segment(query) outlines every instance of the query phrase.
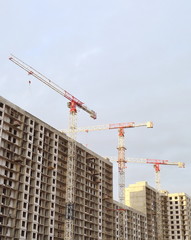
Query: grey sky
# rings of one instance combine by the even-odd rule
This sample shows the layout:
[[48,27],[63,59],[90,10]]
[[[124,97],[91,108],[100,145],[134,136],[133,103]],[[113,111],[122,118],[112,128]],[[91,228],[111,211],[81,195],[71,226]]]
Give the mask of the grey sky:
[[[154,129],[139,128],[126,130],[126,157],[134,157],[164,159],[171,161],[182,161],[186,163],[186,169],[168,166],[161,167],[161,181],[163,188],[173,192],[185,192],[191,195],[190,180],[191,164],[191,115],[189,106],[191,101],[191,72],[190,68],[191,58],[191,0],[169,0],[103,1],[64,1],[34,0],[30,2],[22,0],[18,1],[0,1],[0,26],[1,32],[0,57],[0,79],[1,95],[58,129],[67,128],[69,113],[65,99],[35,79],[29,76],[21,69],[8,60],[10,53],[14,54],[81,100],[90,108],[97,112],[99,118],[95,121],[91,120],[88,115],[80,111],[78,115],[78,126],[84,126],[133,121],[137,123],[154,121]],[[87,144],[89,148],[103,156],[117,156],[117,130],[108,130],[85,134],[78,134],[78,141]],[[151,165],[129,164],[127,170],[126,185],[139,181],[146,180],[154,187],[154,171]],[[114,190],[117,198],[117,183],[115,179]],[[115,164],[114,175],[117,180],[117,168]],[[32,82],[29,87],[28,80]]]

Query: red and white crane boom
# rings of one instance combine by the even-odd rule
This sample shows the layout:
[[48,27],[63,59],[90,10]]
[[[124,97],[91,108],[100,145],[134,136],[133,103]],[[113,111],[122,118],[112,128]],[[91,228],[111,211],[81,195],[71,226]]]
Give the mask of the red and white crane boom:
[[142,158],[129,158],[128,157],[127,162],[138,163],[140,163],[153,164],[153,165],[155,172],[155,182],[156,188],[159,192],[161,190],[160,173],[160,165],[165,165],[178,166],[180,168],[184,168],[185,166],[185,164],[181,162],[170,162],[167,160],[152,159]]
[[86,106],[85,107],[84,103],[65,90],[60,87],[55,83],[30,66],[25,63],[21,60],[13,55],[12,54],[10,58],[9,56],[9,60],[10,60],[23,69],[27,72],[28,72],[28,74],[33,76],[57,92],[61,95],[68,99],[72,104],[72,106],[69,106],[70,110],[72,111],[76,111],[76,106],[77,106],[85,111],[90,114],[90,115],[94,120],[97,117],[95,111],[91,110]]
[[[153,123],[152,122],[148,122],[139,124],[135,124],[134,122],[124,122],[126,123],[121,123],[109,124],[93,126],[85,127],[79,127],[75,130],[73,131],[78,132],[87,132],[103,130],[119,129],[122,128],[132,128],[146,126],[147,128],[151,128],[153,127]],[[61,129],[61,132],[68,133],[70,133],[71,130],[67,129],[63,129],[62,131]]]
[[77,111],[76,107],[78,107],[89,113],[92,118],[96,120],[96,113],[85,106],[84,103],[65,90],[64,90],[56,84],[36,70],[22,61],[13,55],[8,59],[26,71],[28,74],[33,76],[66,98],[70,101],[68,105],[70,109],[69,128],[70,129],[69,134],[70,138],[68,142],[68,155],[67,168],[66,191],[66,206],[65,204],[66,212],[66,216],[64,228],[64,240],[74,240],[74,215],[75,217],[74,209],[75,177],[75,172],[76,150],[76,136],[77,122],[76,117]]

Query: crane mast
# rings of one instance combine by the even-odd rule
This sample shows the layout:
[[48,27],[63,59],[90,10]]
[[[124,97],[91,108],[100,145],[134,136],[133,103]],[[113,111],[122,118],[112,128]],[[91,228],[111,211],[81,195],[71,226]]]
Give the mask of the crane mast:
[[76,150],[76,140],[77,118],[77,107],[82,109],[90,115],[94,120],[97,117],[95,111],[91,110],[82,102],[78,99],[65,90],[63,89],[46,77],[39,72],[16,57],[12,55],[9,59],[14,63],[26,71],[28,74],[33,76],[51,88],[55,91],[69,100],[68,106],[70,110],[69,121],[69,131],[68,152],[67,170],[66,187],[66,202],[65,207],[66,211],[64,229],[64,240],[74,240],[74,210],[75,212],[74,205],[75,177],[75,172]]
[[125,144],[125,139],[124,141],[125,133],[124,128],[119,128],[118,131],[118,165],[118,188],[119,186],[118,192],[119,202],[125,204],[125,169],[126,165],[125,158],[125,149],[126,151]]
[[125,133],[124,129],[127,128],[132,128],[145,126],[148,128],[153,128],[153,123],[151,122],[144,123],[138,124],[134,124],[136,123],[132,122],[126,125],[122,123],[120,127],[114,124],[112,126],[110,125],[111,128],[109,129],[113,129],[118,128],[118,174],[119,172],[118,179],[118,188],[119,186],[118,192],[119,202],[123,204],[125,204],[125,170],[126,166],[125,153],[126,148],[125,147]]

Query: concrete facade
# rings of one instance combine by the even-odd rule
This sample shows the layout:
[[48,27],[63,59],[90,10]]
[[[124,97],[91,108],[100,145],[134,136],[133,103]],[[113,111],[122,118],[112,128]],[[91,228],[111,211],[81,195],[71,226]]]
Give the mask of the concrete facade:
[[[32,240],[36,239],[41,240],[61,240],[64,236],[65,204],[66,175],[68,154],[68,137],[35,117],[2,98],[0,98],[0,141],[1,145],[0,152],[0,238],[10,240]],[[76,157],[75,200],[74,240],[109,240],[136,239],[140,240],[147,239],[147,232],[146,215],[126,206],[122,206],[117,202],[113,202],[113,185],[112,164],[107,160],[90,151],[81,144],[77,143]]]
[[148,185],[147,182],[138,182],[135,184],[130,184],[128,188],[125,189],[125,196],[126,202],[125,200],[126,205],[141,212],[145,214],[147,218],[147,223],[148,239],[151,240],[158,240],[158,233],[157,218],[157,214],[158,208],[157,210],[158,202],[158,192],[153,188]]
[[[64,234],[66,179],[68,152],[68,137],[30,114],[11,103],[3,98],[0,98],[0,208],[0,239],[13,240],[32,240],[36,239],[41,240],[63,240]],[[103,158],[86,148],[77,142],[76,156],[75,187],[75,203],[74,236],[74,240],[111,240],[134,239],[143,240],[148,239],[147,232],[146,215],[138,211],[126,206],[122,206],[117,202],[113,200],[113,184],[112,165],[110,161]]]
[[[35,117],[2,98],[0,98],[0,198],[0,238],[10,240],[34,239],[51,240],[63,240],[64,233],[66,177],[68,146],[68,137]],[[81,240],[114,239],[113,234],[113,219],[114,215],[113,211],[107,211],[113,207],[112,170],[112,164],[86,148],[77,142],[76,161],[75,204],[74,240]]]
[[115,231],[114,235],[116,240],[125,240],[123,239],[132,240],[148,240],[147,221],[146,215],[141,212],[115,201],[114,202],[113,209],[115,218],[114,227]]
[[[191,197],[184,193],[173,193],[173,194],[166,192],[167,193],[163,193],[161,197],[162,201],[162,205],[166,205],[166,210],[163,214],[163,219],[166,224],[164,225],[163,228],[166,234],[164,239],[173,239],[190,240],[191,238]],[[165,225],[167,226],[166,228]]]
[[[68,155],[68,146],[69,138],[64,134],[25,111],[1,97],[0,98],[0,240],[64,240],[65,207],[66,185],[66,178]],[[164,192],[159,193],[145,182],[140,182],[135,184],[131,184],[126,190],[126,205],[123,205],[113,200],[113,167],[111,162],[100,156],[88,149],[80,143],[77,143],[75,165],[75,203],[74,226],[74,240],[163,240],[172,239],[191,240],[191,200],[189,196],[183,193],[171,194]]]
[[129,185],[126,189],[126,205],[131,207],[145,214],[146,214],[147,223],[148,239],[169,240],[176,239],[187,240],[191,240],[191,197],[184,193],[170,193],[166,191],[161,191],[160,193],[156,190],[148,185],[147,182],[137,182],[139,183]]

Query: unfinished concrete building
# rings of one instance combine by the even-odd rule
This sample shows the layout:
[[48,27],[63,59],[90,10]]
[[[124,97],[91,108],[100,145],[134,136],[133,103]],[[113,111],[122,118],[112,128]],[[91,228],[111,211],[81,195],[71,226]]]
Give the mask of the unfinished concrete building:
[[115,231],[114,235],[116,240],[120,240],[124,239],[131,240],[148,240],[147,223],[147,219],[145,214],[141,212],[122,204],[118,202],[114,201],[113,208],[115,220],[114,223],[114,227]]
[[164,239],[173,239],[190,240],[191,238],[191,199],[187,194],[183,193],[173,193],[163,192],[162,197],[161,195],[162,201],[162,205],[164,205],[166,209],[166,210],[163,214],[163,221],[165,221],[164,230],[166,234]]
[[[64,134],[35,117],[1,97],[0,98],[0,239],[13,240],[64,240],[64,235],[66,180],[68,153],[68,144],[69,138]],[[159,195],[156,190],[151,187],[145,182],[140,182],[129,186],[126,191],[126,203],[128,206],[123,205],[113,200],[113,186],[112,163],[96,154],[79,143],[77,144],[75,164],[76,168],[75,173],[75,203],[74,226],[74,240],[139,240],[178,239],[191,240],[191,200],[189,196],[183,193],[177,194],[171,194],[164,192]],[[162,223],[158,223],[158,213],[160,210],[162,214]],[[162,235],[159,235],[159,228],[162,228]]]
[[162,235],[164,240],[170,239],[169,238],[169,234],[168,217],[168,195],[167,197],[168,192],[166,191],[160,191],[160,200],[161,206],[162,226]]
[[158,225],[158,218],[157,220],[158,214],[158,210],[157,208],[159,199],[158,196],[158,192],[153,188],[148,185],[147,182],[138,182],[135,184],[130,184],[128,188],[125,189],[125,193],[126,205],[139,211],[145,214],[147,218],[147,223],[148,239],[151,240],[158,240],[159,238]]
[[[0,233],[1,239],[19,239],[60,240],[64,238],[65,204],[66,176],[68,153],[68,137],[60,132],[9,102],[0,97],[0,141],[1,145],[0,152],[0,187]],[[121,206],[118,202],[113,202],[113,187],[112,164],[107,160],[90,151],[81,144],[77,143],[76,157],[75,196],[75,215],[74,226],[75,240],[96,240],[147,239],[147,233],[146,216],[139,212],[123,205],[124,210],[120,210]]]
[[[64,233],[65,207],[66,174],[67,165],[68,143],[68,137],[50,126],[1,97],[0,100],[0,204],[0,238],[10,240],[34,239],[45,240],[59,240],[63,239]],[[113,231],[113,226],[114,216],[113,211],[107,211],[113,207],[112,195],[113,197],[112,180],[112,164],[86,148],[77,142],[75,194],[75,203],[74,240],[89,240],[106,239],[110,240],[114,239]]]
[[139,183],[129,185],[126,189],[126,204],[139,211],[146,214],[147,223],[148,239],[152,239],[167,240],[177,239],[186,240],[191,240],[191,198],[187,194],[183,193],[175,193],[171,194],[166,191],[162,191],[158,192],[147,184],[147,182],[137,182]]

